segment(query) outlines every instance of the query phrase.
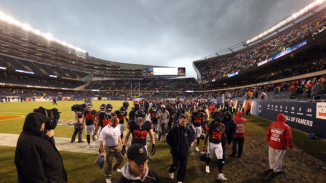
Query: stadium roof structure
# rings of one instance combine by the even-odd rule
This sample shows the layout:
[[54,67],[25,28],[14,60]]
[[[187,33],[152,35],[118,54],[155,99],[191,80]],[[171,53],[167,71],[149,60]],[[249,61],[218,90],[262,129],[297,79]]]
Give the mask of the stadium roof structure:
[[270,39],[281,32],[290,28],[305,20],[326,8],[326,0],[316,0],[316,1],[308,5],[296,13],[285,19],[273,26],[268,29],[262,33],[252,38],[234,45],[202,58],[195,61],[193,62],[199,62],[204,61],[209,58],[235,53],[252,46],[256,46],[259,43]]

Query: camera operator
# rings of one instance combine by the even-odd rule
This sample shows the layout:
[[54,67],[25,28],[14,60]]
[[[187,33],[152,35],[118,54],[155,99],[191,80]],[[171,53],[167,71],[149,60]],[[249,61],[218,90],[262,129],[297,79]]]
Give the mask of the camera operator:
[[22,133],[21,133],[17,142],[16,150],[15,155],[15,164],[17,169],[18,179],[18,183],[31,182],[54,182],[67,183],[67,177],[66,172],[64,168],[63,162],[60,154],[55,146],[53,138],[53,129],[55,128],[60,116],[56,109],[48,110],[43,109],[45,108],[34,109],[35,112],[29,113],[26,117],[24,124]]
[[78,143],[82,143],[82,134],[84,126],[83,125],[83,116],[82,112],[83,112],[86,106],[86,105],[83,104],[81,105],[76,104],[72,106],[73,115],[74,131],[74,132],[71,139],[71,143],[73,143],[75,140],[76,135],[78,134]]
[[46,109],[42,107],[40,107],[38,108],[33,110],[33,112],[36,112],[41,114],[45,116],[50,118],[51,120],[46,123],[45,126],[45,130],[43,132],[43,137],[45,137],[49,140],[54,144],[55,144],[54,137],[54,129],[56,128],[58,120],[59,120],[60,116],[60,112],[58,112],[58,109],[54,108],[50,110]]

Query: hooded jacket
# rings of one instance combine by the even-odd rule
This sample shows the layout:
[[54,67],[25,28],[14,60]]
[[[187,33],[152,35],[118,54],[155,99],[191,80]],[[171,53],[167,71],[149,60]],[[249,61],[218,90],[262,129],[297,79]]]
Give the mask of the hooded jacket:
[[16,148],[15,157],[15,164],[17,169],[18,179],[18,183],[39,183],[52,182],[63,183],[67,182],[67,177],[64,168],[62,159],[58,151],[53,143],[41,135],[43,134],[40,130],[43,123],[48,121],[51,119],[46,117],[39,113],[29,113],[26,117],[23,128],[23,132],[19,136]]
[[282,150],[286,150],[287,147],[292,148],[293,144],[292,142],[292,138],[293,138],[291,129],[288,125],[284,124],[286,123],[286,119],[284,115],[283,114],[279,114],[277,117],[277,121],[276,122],[271,124],[268,129],[267,132],[267,141],[269,142],[269,146],[273,148]]
[[[226,111],[225,114],[222,119],[222,122],[225,126],[225,133],[227,138],[228,144],[232,144],[231,143],[233,140],[236,132],[237,124],[232,118],[232,116],[230,112],[228,111]],[[229,119],[226,119],[226,116],[229,116]]]
[[[157,112],[156,116],[158,120],[159,125],[160,124],[164,124],[169,122],[170,120],[170,113],[166,108],[164,112],[162,110]],[[161,116],[158,115],[161,114]]]
[[141,178],[135,176],[131,174],[130,164],[127,162],[121,170],[122,174],[122,176],[114,183],[160,183],[159,177],[158,176],[156,172],[152,169],[148,167],[147,166],[146,171],[143,177]]
[[245,136],[245,124],[247,121],[246,119],[242,118],[243,114],[241,111],[239,111],[236,113],[236,117],[233,119],[237,124],[236,132],[234,138],[244,138]]

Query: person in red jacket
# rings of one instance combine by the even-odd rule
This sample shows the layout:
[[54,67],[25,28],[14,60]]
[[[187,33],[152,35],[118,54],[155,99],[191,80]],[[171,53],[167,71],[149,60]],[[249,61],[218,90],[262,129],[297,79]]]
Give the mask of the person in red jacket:
[[267,140],[269,143],[269,158],[270,172],[272,172],[280,174],[286,173],[281,170],[282,165],[282,161],[286,153],[286,150],[288,146],[291,150],[293,145],[292,140],[292,133],[291,129],[288,125],[284,124],[286,123],[286,119],[284,115],[280,113],[277,117],[277,121],[276,122],[271,124],[268,129],[267,132]]
[[[236,132],[233,140],[232,153],[229,155],[233,157],[237,154],[238,154],[238,157],[241,157],[243,153],[243,149],[245,134],[245,124],[247,121],[246,119],[242,118],[243,114],[241,111],[238,111],[236,114],[236,118],[235,116],[234,120],[237,124]],[[237,143],[239,147],[237,153]]]
[[212,102],[209,108],[209,111],[211,115],[212,117],[213,115],[213,114],[215,111],[216,110],[214,104]]

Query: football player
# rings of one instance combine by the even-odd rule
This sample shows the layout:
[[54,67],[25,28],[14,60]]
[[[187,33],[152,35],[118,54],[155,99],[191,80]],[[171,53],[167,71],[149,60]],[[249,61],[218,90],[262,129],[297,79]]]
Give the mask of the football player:
[[86,133],[88,145],[87,148],[90,148],[90,135],[92,132],[93,138],[92,137],[94,146],[95,144],[95,131],[94,122],[96,114],[96,110],[92,110],[92,104],[90,103],[86,105],[87,107],[87,108],[83,113],[83,117],[82,121],[86,122]]
[[127,122],[129,121],[127,117],[126,107],[125,109],[125,107],[121,107],[120,110],[116,110],[115,113],[117,116],[119,120],[119,124],[118,127],[119,125],[121,139],[123,139],[123,134],[125,126],[124,124],[124,120],[125,118]]
[[191,123],[194,125],[196,134],[195,137],[197,138],[196,151],[200,152],[199,151],[199,140],[202,133],[202,129],[203,119],[203,112],[202,114],[200,108],[196,108],[191,114]]
[[136,143],[144,145],[147,151],[146,138],[148,132],[149,132],[152,143],[152,152],[151,150],[152,157],[155,153],[155,139],[153,133],[153,127],[152,122],[148,121],[146,121],[145,114],[145,112],[141,110],[137,110],[135,114],[135,119],[130,119],[130,121],[128,123],[126,134],[125,139],[124,137],[123,143],[122,154],[124,155],[126,154],[126,150],[125,147],[127,144],[129,137],[130,133],[132,133],[132,140],[131,144],[136,144]]
[[203,150],[207,152],[207,139],[209,135],[208,155],[208,157],[206,157],[206,173],[210,173],[209,165],[211,157],[215,154],[218,160],[218,165],[219,171],[218,180],[228,180],[224,177],[223,170],[223,155],[222,140],[224,140],[226,145],[225,146],[226,149],[228,145],[226,138],[225,131],[225,126],[226,125],[222,124],[222,120],[220,117],[216,117],[206,128],[206,134],[205,136]]
[[101,134],[101,130],[107,125],[111,122],[111,118],[115,116],[116,116],[116,114],[112,112],[113,108],[113,106],[111,104],[107,104],[105,110],[105,112],[98,113],[97,121],[96,126],[98,130],[98,134],[100,135]]
[[153,125],[153,130],[156,134],[156,138],[158,139],[158,122],[156,114],[157,114],[157,109],[156,104],[152,104],[154,105],[150,108],[150,116],[151,116],[150,118]]

